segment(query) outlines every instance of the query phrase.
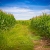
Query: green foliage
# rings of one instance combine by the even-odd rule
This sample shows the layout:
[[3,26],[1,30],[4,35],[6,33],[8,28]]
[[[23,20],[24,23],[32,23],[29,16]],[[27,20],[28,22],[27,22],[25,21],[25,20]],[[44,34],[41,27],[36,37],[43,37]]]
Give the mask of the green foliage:
[[50,38],[50,15],[46,14],[44,14],[40,16],[37,16],[31,19],[31,23],[30,26],[32,30],[36,30],[36,31],[38,34],[39,35],[46,38]]
[[30,37],[30,34],[27,33],[30,33],[26,26],[25,26],[18,24],[13,27],[15,28],[11,28],[10,32],[9,30],[3,31],[5,30],[1,31],[0,30],[0,35],[2,35],[2,37],[0,36],[1,37],[0,40],[0,50],[33,50],[33,43]]
[[17,24],[26,25],[26,26],[30,25],[30,20],[19,20],[18,19]]
[[8,29],[14,25],[15,25],[16,20],[15,19],[13,15],[11,14],[6,13],[1,10],[0,11],[0,29],[4,30],[2,29]]

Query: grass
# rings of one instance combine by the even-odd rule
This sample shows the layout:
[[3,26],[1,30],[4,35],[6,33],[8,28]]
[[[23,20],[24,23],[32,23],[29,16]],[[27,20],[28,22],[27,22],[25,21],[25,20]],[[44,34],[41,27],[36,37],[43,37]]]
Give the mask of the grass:
[[0,42],[2,42],[1,46],[3,47],[0,47],[0,50],[2,49],[2,50],[6,49],[4,50],[33,50],[33,43],[30,37],[30,33],[27,27],[28,26],[18,24],[13,27],[15,28],[13,28],[8,31],[4,31],[2,32],[1,30],[2,34],[0,34],[4,37],[3,38],[1,37],[2,41]]

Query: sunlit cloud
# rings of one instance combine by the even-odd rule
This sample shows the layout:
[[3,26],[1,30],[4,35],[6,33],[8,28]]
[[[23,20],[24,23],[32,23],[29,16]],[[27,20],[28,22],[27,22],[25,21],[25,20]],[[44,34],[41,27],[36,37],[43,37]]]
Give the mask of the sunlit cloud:
[[49,9],[38,10],[34,10],[23,8],[16,7],[12,7],[8,8],[10,7],[6,7],[4,8],[0,8],[4,11],[10,13],[12,13],[17,20],[26,20],[36,16],[41,15],[44,11],[44,13],[48,13],[49,15],[50,11]]

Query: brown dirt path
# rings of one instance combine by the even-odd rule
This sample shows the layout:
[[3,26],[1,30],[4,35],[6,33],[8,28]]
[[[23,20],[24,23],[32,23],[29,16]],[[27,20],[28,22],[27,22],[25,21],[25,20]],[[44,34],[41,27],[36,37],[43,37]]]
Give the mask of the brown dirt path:
[[46,48],[45,46],[44,48],[45,42],[45,41],[40,40],[36,41],[38,40],[33,40],[34,45],[35,43],[34,50],[50,50],[50,47]]

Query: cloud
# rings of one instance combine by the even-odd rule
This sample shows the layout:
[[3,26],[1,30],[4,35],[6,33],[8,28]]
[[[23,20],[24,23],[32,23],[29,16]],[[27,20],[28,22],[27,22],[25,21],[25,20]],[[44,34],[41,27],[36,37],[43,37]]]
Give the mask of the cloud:
[[50,11],[49,9],[39,10],[33,10],[24,8],[14,7],[2,7],[4,8],[0,8],[4,11],[10,13],[12,13],[16,19],[21,20],[26,20],[32,18],[34,15],[34,17],[41,14],[43,13],[41,12],[48,13],[49,15]]

